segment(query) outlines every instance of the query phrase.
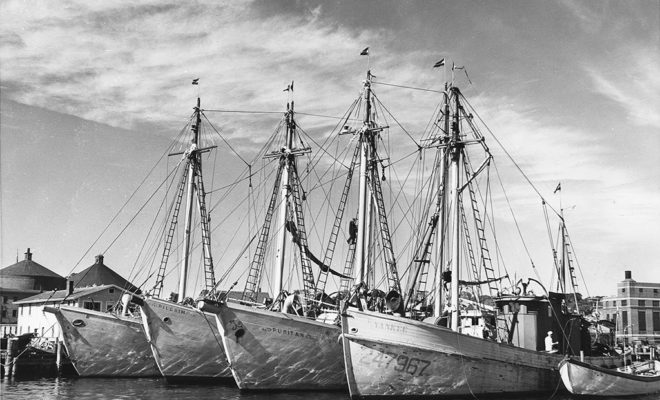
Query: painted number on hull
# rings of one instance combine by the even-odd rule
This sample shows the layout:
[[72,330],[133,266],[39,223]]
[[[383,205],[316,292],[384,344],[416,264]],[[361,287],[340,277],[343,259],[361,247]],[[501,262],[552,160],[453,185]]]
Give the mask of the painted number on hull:
[[395,371],[408,373],[413,376],[423,376],[424,372],[431,363],[430,361],[395,353],[384,353],[378,352],[371,361],[376,364],[380,368],[393,368]]

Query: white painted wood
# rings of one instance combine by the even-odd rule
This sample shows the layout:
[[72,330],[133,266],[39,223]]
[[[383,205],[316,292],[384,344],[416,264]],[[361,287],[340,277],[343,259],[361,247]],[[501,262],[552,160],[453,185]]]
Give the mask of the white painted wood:
[[44,311],[53,313],[61,326],[63,341],[75,369],[81,377],[97,376],[118,377],[143,377],[160,375],[144,333],[140,320],[136,318],[89,310],[76,307],[62,306],[58,308],[46,307]]
[[150,298],[145,300],[142,307],[143,317],[143,324],[147,333],[155,360],[162,374],[169,380],[222,379],[231,379],[231,374],[222,343],[213,314],[204,313],[190,306],[157,299]]
[[264,390],[294,389],[301,390],[337,390],[346,388],[346,381],[341,344],[339,340],[340,330],[338,326],[315,321],[293,315],[230,303],[222,303],[218,309],[217,322],[236,383],[241,389]]
[[654,375],[634,375],[627,373],[619,372],[615,369],[609,369],[601,368],[574,360],[566,360],[561,362],[559,369],[562,380],[567,389],[573,394],[603,396],[618,396],[639,395],[655,393],[660,393],[660,362],[655,361]]
[[552,392],[562,387],[557,368],[559,362],[563,359],[563,355],[530,350],[458,333],[447,328],[409,319],[387,315],[348,309],[342,319],[342,338],[349,390],[352,397],[376,396],[409,396],[470,395],[504,393]]

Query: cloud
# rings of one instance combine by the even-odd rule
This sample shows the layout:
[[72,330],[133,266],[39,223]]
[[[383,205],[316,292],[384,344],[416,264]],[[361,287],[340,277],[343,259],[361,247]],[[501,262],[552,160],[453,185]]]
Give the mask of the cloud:
[[660,114],[658,110],[660,106],[660,54],[651,47],[619,49],[614,56],[608,60],[601,59],[602,63],[584,63],[583,68],[592,82],[593,88],[596,92],[602,94],[625,110],[629,121],[636,125],[660,128]]
[[328,80],[327,76],[347,73],[359,60],[358,53],[363,44],[379,36],[378,32],[356,31],[321,21],[322,9],[320,5],[302,15],[287,14],[260,16],[250,2],[211,3],[201,4],[151,2],[137,6],[129,2],[70,2],[63,4],[40,3],[33,14],[25,12],[23,2],[3,2],[1,35],[6,39],[0,52],[3,86],[12,89],[6,93],[13,100],[44,107],[117,126],[130,126],[147,121],[171,122],[183,115],[180,108],[190,106],[184,101],[196,96],[189,79],[199,76],[205,105],[226,105],[274,108],[283,106],[285,99],[281,90],[286,81],[297,80],[296,94],[310,108],[325,108],[325,102],[331,98],[348,101],[349,97],[342,97],[338,92],[351,84]]

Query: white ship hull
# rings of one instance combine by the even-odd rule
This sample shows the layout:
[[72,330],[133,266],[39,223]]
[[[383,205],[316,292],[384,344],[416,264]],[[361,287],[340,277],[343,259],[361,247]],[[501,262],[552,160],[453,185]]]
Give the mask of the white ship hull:
[[513,393],[552,392],[561,388],[557,366],[564,356],[516,347],[458,333],[445,328],[413,320],[368,312],[361,312],[349,309],[342,319],[342,338],[350,395],[355,398],[374,396],[419,397]]
[[656,371],[654,375],[649,372],[647,376],[641,375],[634,375],[630,373],[620,372],[615,369],[606,369],[573,360],[567,360],[560,363],[559,369],[562,380],[569,392],[580,395],[601,396],[620,396],[641,395],[655,393],[660,393],[660,362],[655,361],[655,366],[649,369]]
[[54,313],[60,325],[64,343],[73,365],[76,370],[81,377],[101,376],[108,377],[147,377],[160,375],[144,333],[141,321],[136,318],[72,307],[62,306],[58,308],[46,307],[45,311]]
[[143,321],[155,360],[163,376],[170,381],[177,380],[216,380],[231,379],[231,374],[224,351],[214,315],[202,312],[192,307],[157,299],[145,299],[142,307],[143,315]]
[[283,313],[263,310],[231,303],[222,303],[217,310],[217,321],[235,380],[240,389],[265,390],[346,390],[346,381],[341,344],[338,340],[341,331],[338,326],[319,322]]

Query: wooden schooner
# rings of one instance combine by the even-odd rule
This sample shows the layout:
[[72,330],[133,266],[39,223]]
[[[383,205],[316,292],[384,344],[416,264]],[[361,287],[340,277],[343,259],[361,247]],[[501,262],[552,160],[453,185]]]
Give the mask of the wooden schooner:
[[[407,294],[405,316],[389,315],[347,307],[341,314],[342,340],[350,395],[354,398],[377,397],[428,397],[514,393],[551,392],[562,387],[556,367],[566,353],[576,355],[583,351],[586,362],[614,364],[622,362],[616,357],[590,356],[590,340],[584,340],[584,327],[579,316],[569,313],[565,306],[566,296],[562,293],[535,294],[527,287],[531,281],[513,283],[509,292],[500,282],[509,278],[493,265],[496,259],[487,245],[493,207],[480,207],[492,198],[492,193],[476,188],[481,173],[483,182],[490,183],[483,175],[492,162],[492,155],[477,123],[480,119],[454,83],[445,86],[443,105],[435,121],[435,136],[427,138],[428,148],[436,148],[434,194],[429,197],[427,224],[412,263],[413,281]],[[481,286],[487,287],[494,302],[489,306],[481,304]],[[474,293],[472,304],[459,296],[467,291]],[[550,338],[550,351],[546,351],[546,332]],[[467,152],[468,146],[473,146],[480,151]],[[472,165],[472,160],[483,160]]]

